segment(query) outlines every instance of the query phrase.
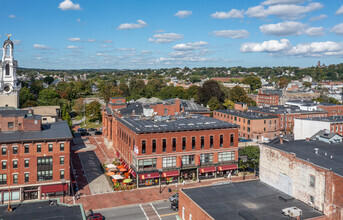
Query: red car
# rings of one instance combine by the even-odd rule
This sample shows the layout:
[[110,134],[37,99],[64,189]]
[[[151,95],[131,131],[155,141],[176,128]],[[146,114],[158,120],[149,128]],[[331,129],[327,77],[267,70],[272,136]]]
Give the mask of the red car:
[[99,213],[93,213],[87,217],[87,220],[102,220],[105,218]]

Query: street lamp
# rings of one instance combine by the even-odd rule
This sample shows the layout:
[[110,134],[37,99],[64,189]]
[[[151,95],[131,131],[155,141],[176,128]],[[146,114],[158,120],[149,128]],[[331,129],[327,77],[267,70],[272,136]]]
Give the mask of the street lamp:
[[[247,156],[240,156],[240,158],[245,166],[246,163],[247,163]],[[243,180],[245,180],[245,167],[244,165],[243,167],[243,171],[244,169],[243,176]]]
[[162,193],[161,188],[161,177],[163,170],[164,169],[160,169],[158,170],[159,174],[159,187],[160,185],[159,193]]
[[61,181],[63,189],[62,188],[63,192],[63,204],[64,202],[65,192],[64,188],[66,187],[64,187],[66,183],[66,180],[65,179],[61,179]]

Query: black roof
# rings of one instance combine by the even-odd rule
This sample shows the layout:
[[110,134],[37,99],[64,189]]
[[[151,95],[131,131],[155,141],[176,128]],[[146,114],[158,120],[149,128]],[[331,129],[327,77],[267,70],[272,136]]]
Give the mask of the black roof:
[[54,123],[43,125],[41,131],[28,131],[0,132],[0,143],[6,143],[17,142],[26,141],[47,140],[72,139],[72,135],[69,127],[66,121],[59,121]]
[[282,210],[294,206],[302,210],[301,220],[324,215],[311,207],[264,183],[256,180],[257,181],[242,182],[194,188],[186,189],[181,190],[214,219],[231,219],[233,220],[256,219],[272,220],[291,219],[287,216],[283,215]]
[[[294,153],[297,158],[307,161],[316,165],[332,171],[342,176],[343,176],[343,143],[326,143],[322,141],[316,140],[312,140],[308,141],[304,140],[296,140],[294,141],[289,141],[282,144],[278,142],[265,144],[265,145],[290,153]],[[318,148],[318,154],[314,154],[314,148]]]
[[343,121],[343,116],[331,116],[329,117],[323,117],[307,118],[303,118],[299,120],[302,120],[318,121],[331,122],[342,123]]
[[218,112],[222,113],[236,116],[248,119],[256,120],[267,119],[275,119],[279,117],[271,115],[255,112],[240,111],[232,109],[227,109],[225,110],[216,110],[216,112]]
[[227,128],[238,128],[238,125],[226,122],[213,118],[200,115],[188,115],[186,116],[155,116],[155,118],[141,118],[137,117],[135,118],[127,117],[117,118],[117,120],[124,124],[130,129],[136,133],[152,133],[171,132],[175,132],[197,130],[224,129]]
[[249,110],[260,112],[270,113],[271,114],[282,114],[286,113],[287,115],[288,113],[295,114],[293,113],[306,114],[317,113],[319,114],[328,113],[325,111],[316,110],[318,111],[311,111],[301,110],[299,107],[295,106],[290,106],[279,105],[275,106],[265,107],[257,106],[253,106],[249,107]]
[[139,102],[134,102],[136,103],[132,103],[128,104],[126,108],[119,109],[120,113],[123,115],[129,115],[133,114],[133,111],[135,115],[139,115],[143,114],[143,104]]
[[3,117],[24,117],[28,112],[28,110],[0,110],[0,115]]
[[[0,205],[0,219],[9,220],[20,219],[31,220],[42,219],[49,219],[80,220],[85,220],[85,214],[82,205],[76,204],[78,205],[71,205],[61,204],[57,202],[57,200],[44,200],[42,201],[29,202],[25,202],[18,204],[12,204],[12,212],[7,212],[7,205]],[[50,201],[54,202],[55,205],[50,205]]]
[[12,49],[14,45],[12,41],[8,39],[4,41],[3,46],[8,45],[6,44],[10,44],[12,47]]

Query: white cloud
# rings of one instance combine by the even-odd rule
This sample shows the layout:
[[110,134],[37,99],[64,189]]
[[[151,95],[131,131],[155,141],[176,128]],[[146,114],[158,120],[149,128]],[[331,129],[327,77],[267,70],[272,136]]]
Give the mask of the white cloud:
[[59,4],[58,8],[60,8],[62,10],[81,10],[81,8],[79,4],[75,3],[75,4],[70,0],[65,0]]
[[324,28],[322,27],[310,27],[312,28],[308,28],[305,32],[308,36],[320,36],[324,35]]
[[244,10],[231,9],[229,12],[216,12],[212,14],[211,15],[212,18],[222,19],[235,18],[243,18],[244,16]]
[[315,16],[309,19],[310,21],[314,22],[315,21],[322,20],[328,17],[326,16],[328,15],[322,14],[318,16]]
[[264,5],[268,5],[283,4],[301,4],[305,2],[307,0],[267,0],[262,3]]
[[147,23],[142,20],[137,20],[137,23],[128,23],[120,24],[118,28],[120,30],[136,29],[145,28],[143,27],[147,26]]
[[167,43],[174,42],[183,38],[183,36],[182,34],[172,33],[165,33],[161,34],[156,34],[151,38],[149,38],[149,42],[152,42],[157,44],[160,43]]
[[13,40],[14,45],[20,45],[21,44],[21,40]]
[[78,42],[82,41],[81,38],[75,37],[77,38],[68,38],[68,40],[74,42]]
[[336,25],[332,28],[332,32],[334,32],[334,33],[342,35],[343,33],[343,23],[339,23],[341,24]]
[[343,13],[343,4],[336,12],[335,14],[338,15],[342,15]]
[[121,51],[133,51],[136,49],[134,48],[119,48],[116,50]]
[[203,41],[198,41],[200,42],[189,43],[175,44],[177,45],[173,46],[173,49],[179,51],[195,50],[207,45],[208,45],[208,43]]
[[50,50],[51,48],[45,45],[38,44],[34,44],[33,47],[33,48],[37,49],[46,50]]
[[180,18],[184,18],[190,16],[192,13],[192,11],[183,10],[179,10],[178,12],[173,15],[176,16]]
[[16,18],[16,16],[12,14],[12,15],[7,16],[10,18]]
[[43,58],[41,57],[37,57],[34,59],[38,60],[42,60]]
[[104,43],[113,43],[113,41],[111,40],[103,40]]
[[93,39],[88,39],[87,42],[95,42],[97,40]]
[[154,31],[154,33],[162,33],[166,31],[162,29],[161,29]]
[[66,47],[68,49],[81,49],[82,47],[71,45]]
[[240,52],[266,52],[272,55],[298,56],[310,57],[333,56],[343,56],[343,42],[335,42],[329,41],[323,42],[301,43],[293,47],[288,39],[282,39],[279,41],[275,40],[265,41],[261,43],[246,43],[241,45]]
[[111,45],[100,45],[100,47],[105,48],[114,47]]
[[222,37],[236,39],[247,38],[249,36],[249,32],[245,30],[222,30],[218,31],[213,31],[213,34],[218,37]]
[[81,19],[79,18],[75,21],[80,22],[81,22]]
[[266,8],[265,7],[261,5],[249,8],[246,12],[246,13],[249,17],[253,17],[262,18],[273,15],[283,19],[298,19],[303,17],[306,13],[317,10],[321,9],[323,6],[322,4],[314,2],[315,3],[311,3],[306,6],[302,6],[293,4],[285,4],[271,5]]
[[280,36],[297,35],[306,34],[310,36],[319,36],[324,34],[324,30],[323,27],[312,27],[308,28],[308,25],[300,22],[290,21],[286,21],[281,23],[273,24],[267,24],[260,26],[260,31],[265,34],[270,35],[276,36]]

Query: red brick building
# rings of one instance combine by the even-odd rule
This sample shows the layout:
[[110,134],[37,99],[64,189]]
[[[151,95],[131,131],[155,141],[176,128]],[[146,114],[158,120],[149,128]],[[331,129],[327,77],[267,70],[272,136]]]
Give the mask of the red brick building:
[[8,191],[10,185],[11,197],[11,201],[18,201],[50,198],[58,194],[61,195],[69,192],[70,178],[70,163],[69,159],[70,151],[70,143],[72,136],[68,124],[63,121],[50,124],[42,125],[40,116],[33,114],[26,110],[2,110],[0,113],[0,143],[1,147],[0,192],[0,203],[6,203],[9,199],[9,195]]
[[139,186],[152,185],[159,184],[159,176],[161,171],[161,182],[175,182],[181,179],[213,178],[224,175],[231,170],[237,170],[238,152],[238,129],[237,125],[200,115],[158,116],[153,118],[145,117],[119,117],[116,115],[108,115],[104,112],[104,127],[109,126],[105,129],[104,137],[113,142],[113,146],[117,153],[125,165],[131,168],[131,172],[136,181]]
[[328,116],[336,116],[343,115],[343,105],[338,105],[327,103],[321,103],[318,105],[318,109],[321,110],[328,112]]
[[258,106],[262,106],[267,105],[271,106],[272,105],[279,105],[279,101],[280,97],[278,93],[277,95],[276,92],[268,92],[271,90],[265,90],[259,89],[259,90],[258,94],[249,94],[248,96],[254,100]]

